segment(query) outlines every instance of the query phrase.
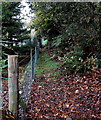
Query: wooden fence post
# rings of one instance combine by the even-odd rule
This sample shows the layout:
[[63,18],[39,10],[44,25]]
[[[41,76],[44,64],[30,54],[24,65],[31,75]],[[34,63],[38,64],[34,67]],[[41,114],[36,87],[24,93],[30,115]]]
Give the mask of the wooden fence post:
[[9,55],[8,58],[8,87],[9,91],[8,89],[9,93],[9,110],[13,113],[15,117],[18,117],[18,55]]

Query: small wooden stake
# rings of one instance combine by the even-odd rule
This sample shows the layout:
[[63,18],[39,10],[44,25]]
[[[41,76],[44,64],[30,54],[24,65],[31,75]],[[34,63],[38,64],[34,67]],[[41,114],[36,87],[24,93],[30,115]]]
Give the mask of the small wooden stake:
[[[2,97],[2,71],[0,71],[0,120],[2,120],[2,106],[3,102]],[[0,66],[1,68],[1,64]],[[1,60],[1,59],[0,58],[0,60]]]
[[[0,69],[0,115],[0,120],[2,120],[2,107],[3,101],[2,96],[3,98],[2,93],[2,69]],[[2,47],[0,45],[0,60],[2,60]],[[0,65],[0,68],[2,67],[1,63]]]
[[1,79],[2,75],[1,70],[0,72],[0,120],[2,120],[2,102],[3,104],[2,95],[2,77]]
[[14,115],[16,118],[18,115],[18,56],[16,55],[9,55],[8,58],[8,82],[9,96],[9,109]]

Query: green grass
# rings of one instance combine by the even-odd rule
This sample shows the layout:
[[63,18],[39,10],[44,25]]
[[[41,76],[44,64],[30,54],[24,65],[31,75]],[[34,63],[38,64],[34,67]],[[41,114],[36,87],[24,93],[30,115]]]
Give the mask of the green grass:
[[47,83],[45,82],[39,82],[40,85],[47,85]]
[[40,55],[40,57],[38,61],[36,69],[36,73],[38,77],[48,77],[52,76],[50,77],[54,76],[54,77],[59,75],[60,73],[60,71],[59,70],[55,70],[59,67],[60,67],[60,63],[53,61],[52,61],[47,53],[42,53],[42,55]]

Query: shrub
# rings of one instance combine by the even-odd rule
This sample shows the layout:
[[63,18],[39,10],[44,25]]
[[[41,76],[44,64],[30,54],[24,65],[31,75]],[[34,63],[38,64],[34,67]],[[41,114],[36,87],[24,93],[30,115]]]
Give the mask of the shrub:
[[76,73],[82,70],[83,66],[83,61],[82,56],[84,55],[83,51],[80,46],[74,46],[72,50],[72,51],[69,52],[64,55],[65,56],[60,59],[62,60],[64,64],[63,65],[65,68],[67,73],[72,73],[70,72]]
[[98,63],[97,65],[98,59],[95,57],[97,56],[91,56],[89,59],[88,57],[84,63],[85,71],[89,71],[96,70],[98,67]]
[[97,70],[98,66],[98,61],[97,57],[93,55],[89,57],[86,58],[88,59],[83,59],[84,54],[85,55],[83,51],[80,46],[77,45],[73,47],[71,51],[65,54],[63,58],[62,56],[61,59],[63,62],[63,67],[65,68],[65,72],[66,74],[71,73],[78,73],[76,72],[82,73],[86,73],[84,72],[90,71]]

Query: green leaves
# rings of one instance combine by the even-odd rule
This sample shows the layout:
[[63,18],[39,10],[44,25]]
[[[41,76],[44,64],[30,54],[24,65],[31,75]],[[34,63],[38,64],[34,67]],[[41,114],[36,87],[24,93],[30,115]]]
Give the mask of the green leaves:
[[100,43],[100,5],[97,3],[90,3],[92,2],[86,3],[82,3],[78,2],[72,3],[68,2],[66,3],[34,3],[36,4],[36,8],[35,11],[37,15],[35,19],[34,20],[33,27],[34,25],[37,29],[38,27],[39,34],[46,36],[47,36],[52,47],[56,48],[58,47],[60,48],[62,53],[64,56],[64,58],[62,58],[64,62],[64,64],[67,64],[67,68],[68,67],[74,71],[76,71],[76,72],[82,69],[87,69],[85,68],[84,67],[84,62],[88,59],[93,55],[93,57],[96,53],[95,59],[98,55],[98,58],[101,50]]
[[2,72],[2,69],[7,67],[9,65],[5,65],[5,63],[7,60],[8,59],[2,60],[4,59],[0,60],[0,72]]
[[76,45],[78,46],[75,46],[71,49],[74,49],[68,53],[65,54],[64,57],[61,58],[61,59],[64,63],[64,65],[62,65],[68,69],[70,70],[68,71],[69,73],[73,72],[76,73],[80,71],[83,67],[83,61],[82,56],[84,55],[83,51],[80,46]]
[[54,47],[59,47],[61,45],[63,38],[63,37],[64,36],[60,35],[56,37],[52,44]]

